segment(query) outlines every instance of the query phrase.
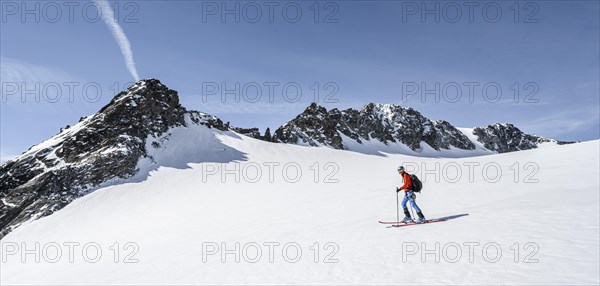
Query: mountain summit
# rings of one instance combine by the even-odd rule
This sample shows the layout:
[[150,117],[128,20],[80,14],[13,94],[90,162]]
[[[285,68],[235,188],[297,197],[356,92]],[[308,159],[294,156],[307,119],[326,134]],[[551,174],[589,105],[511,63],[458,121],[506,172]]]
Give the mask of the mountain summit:
[[32,147],[24,153],[0,166],[0,237],[27,220],[34,219],[51,214],[95,187],[112,179],[132,177],[137,171],[136,166],[140,158],[147,156],[146,138],[157,137],[174,127],[186,125],[186,114],[195,123],[223,130],[228,129],[219,118],[193,111],[188,111],[180,104],[177,92],[168,88],[155,78],[140,81],[115,96],[112,101],[95,114],[81,119],[79,123],[62,129],[60,133],[46,141]]
[[328,111],[323,107],[313,103],[302,113],[292,120],[275,131],[273,138],[274,142],[295,143],[302,143],[314,146],[323,145],[330,146],[336,149],[345,149],[342,138],[346,137],[359,143],[371,140],[375,140],[385,144],[394,143],[401,143],[413,150],[421,150],[421,142],[425,142],[435,150],[446,149],[453,147],[466,150],[474,150],[475,146],[466,136],[448,122],[439,120],[435,121],[426,118],[417,111],[411,108],[388,104],[368,104],[360,110],[348,109],[341,111],[335,108]]
[[479,150],[486,151],[490,153],[502,153],[537,148],[540,143],[553,142],[559,144],[569,143],[524,133],[512,124],[496,124],[468,129],[455,127],[445,120],[430,120],[417,111],[409,107],[402,107],[398,105],[369,103],[359,110],[351,109],[339,110],[335,108],[328,111],[325,107],[312,103],[299,115],[276,130],[271,139],[274,142],[308,145],[313,146],[326,146],[338,149],[352,150],[354,146],[361,146],[367,143],[381,143],[385,146],[400,145],[418,153],[427,146],[436,151],[456,149],[466,151],[475,150],[479,144]]

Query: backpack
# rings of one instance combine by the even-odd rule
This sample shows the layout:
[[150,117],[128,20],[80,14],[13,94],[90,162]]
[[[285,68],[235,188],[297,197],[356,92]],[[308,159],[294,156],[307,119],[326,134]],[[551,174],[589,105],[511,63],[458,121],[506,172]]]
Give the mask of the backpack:
[[415,192],[421,192],[423,186],[421,181],[420,180],[416,175],[412,174],[410,174],[410,177],[412,181],[412,191]]

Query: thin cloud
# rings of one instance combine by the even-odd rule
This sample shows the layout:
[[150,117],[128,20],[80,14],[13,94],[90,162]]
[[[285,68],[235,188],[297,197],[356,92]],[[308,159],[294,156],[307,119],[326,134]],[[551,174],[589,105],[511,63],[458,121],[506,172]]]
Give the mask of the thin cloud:
[[67,72],[57,67],[38,65],[10,58],[0,57],[0,76],[2,82],[23,83],[29,84],[55,82],[74,81],[75,77]]
[[104,21],[108,27],[119,46],[123,55],[128,70],[136,82],[140,80],[133,57],[130,43],[128,39],[123,30],[114,17],[114,12],[112,8],[107,0],[94,0],[98,7]]
[[576,131],[581,131],[593,128],[597,125],[600,119],[600,116],[596,107],[580,107],[578,108],[574,108],[561,112],[533,120],[531,123],[522,124],[519,128],[535,134],[552,138],[556,137]]
[[[43,112],[53,109],[62,104],[69,104],[69,96],[81,96],[80,89],[76,90],[77,94],[69,95],[66,83],[81,83],[81,79],[58,67],[41,65],[31,63],[9,58],[0,57],[0,77],[3,86],[0,100],[3,107],[8,107],[13,108],[13,111],[26,112],[42,111]],[[15,92],[6,92],[10,89],[4,86],[12,85],[16,88]],[[57,102],[52,102],[45,99],[49,98],[56,99],[58,97],[62,99]],[[44,88],[49,84],[53,86],[49,88]]]

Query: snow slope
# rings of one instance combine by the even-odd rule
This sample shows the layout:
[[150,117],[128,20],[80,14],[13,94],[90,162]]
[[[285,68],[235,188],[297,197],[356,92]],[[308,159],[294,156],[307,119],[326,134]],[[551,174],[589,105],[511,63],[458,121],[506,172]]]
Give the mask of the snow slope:
[[[150,174],[126,183],[105,187],[75,201],[54,214],[23,225],[2,239],[0,284],[295,284],[599,284],[599,160],[600,140],[510,153],[458,159],[441,159],[385,154],[370,155],[353,152],[264,142],[230,132],[223,132],[201,126],[175,129],[152,154],[153,160],[140,161],[139,166]],[[388,228],[376,221],[396,219],[396,187],[402,183],[395,169],[400,163],[414,169],[426,186],[417,201],[428,218],[468,214],[445,222],[399,228]],[[71,253],[65,243],[79,243]],[[95,252],[98,247],[103,254],[93,263]],[[235,262],[236,244],[239,243],[239,262]],[[87,249],[87,255],[81,254],[85,245],[96,246]],[[435,262],[436,244],[441,259]],[[302,256],[296,257],[296,248],[302,249]],[[35,252],[40,254],[40,263],[35,262]],[[573,184],[569,178],[578,178],[579,183]],[[223,245],[230,251],[223,256]],[[496,168],[503,174],[497,178]],[[424,247],[435,254],[423,252]],[[281,254],[286,245],[287,255]]]
[[[455,158],[470,157],[495,154],[495,152],[484,148],[482,144],[476,140],[476,136],[471,133],[467,134],[468,130],[473,130],[466,128],[457,128],[462,132],[475,144],[476,148],[475,150],[464,150],[452,146],[448,149],[444,149],[436,150],[423,141],[421,141],[419,150],[414,151],[404,144],[400,142],[392,142],[384,143],[375,139],[365,140],[360,143],[340,133],[345,150],[374,155],[395,154],[400,154],[418,157]],[[540,146],[551,143],[538,144]]]

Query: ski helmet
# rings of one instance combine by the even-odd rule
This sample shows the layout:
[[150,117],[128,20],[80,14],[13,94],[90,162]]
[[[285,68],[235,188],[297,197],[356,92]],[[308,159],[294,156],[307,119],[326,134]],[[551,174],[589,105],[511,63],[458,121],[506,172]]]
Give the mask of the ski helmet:
[[404,166],[398,166],[397,171],[399,171],[400,172],[401,170],[403,173],[405,169]]

